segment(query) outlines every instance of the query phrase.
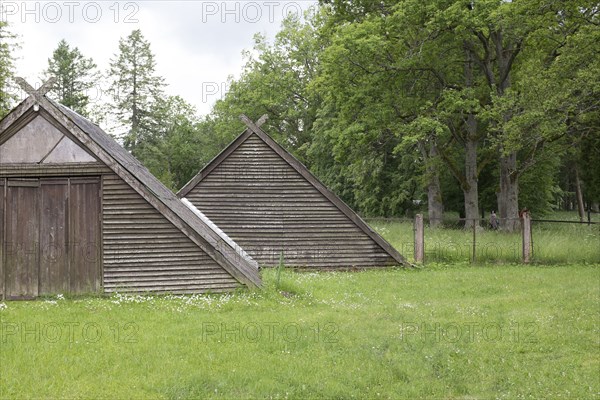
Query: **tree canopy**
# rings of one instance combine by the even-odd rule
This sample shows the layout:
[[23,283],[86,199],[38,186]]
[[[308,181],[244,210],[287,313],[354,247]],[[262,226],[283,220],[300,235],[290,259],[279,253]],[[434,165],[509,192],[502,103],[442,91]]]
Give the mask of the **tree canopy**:
[[[325,0],[302,16],[288,14],[273,40],[257,33],[253,49],[244,52],[245,64],[238,78],[229,78],[229,91],[202,117],[184,98],[165,94],[167,78],[159,77],[152,48],[139,29],[121,39],[104,78],[94,74],[95,63],[62,40],[51,56],[45,74],[60,77],[52,94],[66,105],[85,115],[93,106],[100,119],[117,124],[113,131],[126,147],[169,187],[177,190],[244,129],[238,115],[245,114],[255,119],[266,113],[270,118],[263,128],[304,163],[334,191],[364,216],[405,216],[427,208],[432,226],[440,222],[445,212],[454,212],[466,219],[465,226],[479,223],[479,218],[497,209],[502,229],[515,229],[520,209],[526,208],[540,215],[554,208],[596,208],[600,200],[600,55],[596,46],[600,41],[600,7],[595,1],[559,2],[548,0],[524,0],[516,1],[408,0],[358,1]],[[4,23],[0,25],[0,111],[5,112],[15,100],[7,88],[13,73],[12,37]],[[108,110],[91,103],[86,92],[95,79],[106,85],[111,96]]]

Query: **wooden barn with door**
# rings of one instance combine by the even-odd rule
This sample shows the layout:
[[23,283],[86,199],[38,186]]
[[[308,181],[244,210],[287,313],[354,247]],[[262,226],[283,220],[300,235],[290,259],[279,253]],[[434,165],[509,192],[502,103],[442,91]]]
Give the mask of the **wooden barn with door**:
[[302,164],[260,128],[266,117],[261,118],[256,124],[243,115],[242,118],[248,128],[177,193],[179,197],[186,198],[204,213],[250,254],[262,266],[273,266],[278,264],[282,252],[286,266],[321,268],[378,267],[407,264],[399,252],[374,231],[336,195],[327,188]]
[[198,217],[201,213],[181,201],[133,157],[100,128],[73,111],[44,97],[47,84],[37,91],[21,81],[31,95],[0,122],[0,297],[8,299],[33,298],[42,295],[62,293],[142,292],[179,293],[219,292],[232,290],[242,286],[261,286],[258,265],[207,219]]

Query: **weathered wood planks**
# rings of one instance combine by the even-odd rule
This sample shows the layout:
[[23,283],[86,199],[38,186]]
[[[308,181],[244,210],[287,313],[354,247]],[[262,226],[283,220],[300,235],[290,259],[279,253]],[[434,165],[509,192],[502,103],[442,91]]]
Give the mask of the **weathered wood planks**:
[[326,188],[300,163],[257,127],[246,120],[250,127],[191,180],[177,195],[187,198],[248,252],[255,259],[262,265],[271,266],[278,264],[281,252],[287,265],[302,267],[330,268],[387,266],[405,263],[404,259],[386,242],[374,232],[346,205],[336,196]]

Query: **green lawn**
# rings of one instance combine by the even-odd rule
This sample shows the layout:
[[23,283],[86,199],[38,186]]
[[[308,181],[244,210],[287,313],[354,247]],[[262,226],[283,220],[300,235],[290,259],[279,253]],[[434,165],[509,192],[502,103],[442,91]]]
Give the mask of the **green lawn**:
[[471,266],[464,262],[449,266],[432,264],[421,270],[387,270],[347,273],[283,273],[280,289],[275,288],[275,271],[263,271],[266,290],[228,295],[145,297],[119,296],[108,298],[50,299],[33,302],[5,302],[0,304],[0,397],[5,398],[239,398],[532,398],[600,398],[600,265],[523,266],[519,265]]

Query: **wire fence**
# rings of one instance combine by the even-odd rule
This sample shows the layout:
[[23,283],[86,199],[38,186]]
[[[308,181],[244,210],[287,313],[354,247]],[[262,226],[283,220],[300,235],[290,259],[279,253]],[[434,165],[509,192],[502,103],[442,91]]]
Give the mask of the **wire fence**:
[[[419,218],[370,218],[366,220],[408,259],[419,263],[438,262],[505,263],[535,262],[548,264],[567,263],[600,263],[600,222],[596,220],[587,221],[532,218],[525,227],[523,218],[503,219],[479,218],[475,219],[451,218],[432,219],[422,216],[422,232],[419,232]],[[422,237],[422,245],[418,242]]]

